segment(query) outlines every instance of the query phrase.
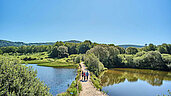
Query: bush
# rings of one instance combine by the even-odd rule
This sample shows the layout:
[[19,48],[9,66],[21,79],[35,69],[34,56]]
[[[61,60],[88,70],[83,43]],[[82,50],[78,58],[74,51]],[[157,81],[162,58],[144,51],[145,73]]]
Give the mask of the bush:
[[31,67],[27,67],[23,65],[18,64],[17,61],[5,58],[0,58],[0,91],[1,89],[0,94],[2,96],[16,96],[14,95],[20,96],[24,96],[22,95],[29,96],[47,96],[51,95],[49,92],[49,88],[41,81],[37,78],[36,77],[36,71],[34,71]]
[[117,48],[113,46],[99,45],[97,46],[96,46],[92,48],[88,51],[87,50],[86,54],[94,54],[98,59],[99,57],[100,62],[104,64],[104,66],[108,68],[112,68],[121,66],[121,60],[118,56],[118,55],[120,52]]
[[0,54],[4,53],[3,52],[0,48]]
[[81,58],[79,54],[76,58],[75,56],[74,62],[75,60],[75,63],[80,63]]
[[158,70],[168,70],[168,68],[166,64],[164,63],[160,53],[156,51],[150,51],[145,54],[143,56],[134,58],[134,62],[136,66],[136,67],[141,68],[155,69]]
[[68,55],[68,48],[64,46],[58,46],[60,47],[55,46],[51,51],[52,52],[48,55],[51,57],[52,57],[56,58],[54,57],[61,58],[68,57],[69,53]]
[[134,47],[129,47],[126,49],[126,53],[129,54],[136,54],[138,51],[138,49]]
[[146,52],[145,51],[141,51],[141,52],[136,53],[135,57],[136,55],[136,57],[140,57],[144,55]]
[[85,63],[87,66],[89,71],[93,72],[97,77],[101,71],[102,72],[104,70],[104,66],[94,54],[87,54],[85,59]]
[[91,80],[95,87],[100,90],[102,89],[102,86],[100,84],[100,79],[98,79],[91,71],[90,76],[91,74]]
[[162,58],[165,64],[171,64],[171,55],[167,54],[162,54]]

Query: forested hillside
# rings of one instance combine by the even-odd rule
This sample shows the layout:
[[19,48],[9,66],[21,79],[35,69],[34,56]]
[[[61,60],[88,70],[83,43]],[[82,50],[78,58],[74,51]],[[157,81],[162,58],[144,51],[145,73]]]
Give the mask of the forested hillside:
[[19,42],[15,42],[4,40],[0,40],[0,47],[14,46],[21,46],[25,45],[29,46],[34,45],[52,45],[56,42],[52,42],[40,43],[29,43]]
[[137,45],[117,45],[124,48],[132,47],[141,48],[145,46]]
[[[14,46],[20,46],[27,45],[25,46],[37,45],[35,46],[40,45],[51,45],[55,44],[55,42],[51,42],[39,43],[29,43],[19,42],[15,42],[4,40],[0,40],[0,47]],[[81,43],[81,41],[75,40],[70,40],[68,41],[64,41],[64,43]]]

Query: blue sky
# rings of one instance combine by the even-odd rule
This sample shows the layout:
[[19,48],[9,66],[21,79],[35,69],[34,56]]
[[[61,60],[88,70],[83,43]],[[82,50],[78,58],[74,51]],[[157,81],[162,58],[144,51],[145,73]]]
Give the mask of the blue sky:
[[89,40],[100,43],[128,44],[138,44],[142,45],[152,43],[154,44],[171,43],[171,0],[0,0],[0,39],[15,41],[30,42],[42,42],[57,41],[62,40],[62,41],[74,39],[83,41],[85,40]]

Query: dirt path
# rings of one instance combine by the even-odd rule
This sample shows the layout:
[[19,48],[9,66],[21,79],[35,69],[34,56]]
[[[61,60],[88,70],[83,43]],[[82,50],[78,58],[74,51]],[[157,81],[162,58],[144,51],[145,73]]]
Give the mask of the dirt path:
[[[82,91],[80,92],[80,96],[108,96],[106,95],[102,92],[96,89],[91,81],[90,76],[89,74],[88,79],[88,81],[84,82],[85,81],[82,82],[81,80],[82,87]],[[82,71],[87,72],[85,65],[82,63],[80,63],[82,68],[81,69]]]

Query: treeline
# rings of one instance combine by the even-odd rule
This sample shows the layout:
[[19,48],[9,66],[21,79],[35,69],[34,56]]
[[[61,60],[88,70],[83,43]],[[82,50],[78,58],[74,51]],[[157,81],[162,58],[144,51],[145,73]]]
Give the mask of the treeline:
[[51,51],[50,54],[51,57],[56,57],[61,58],[69,56],[67,55],[76,54],[85,54],[87,50],[91,49],[92,48],[96,45],[98,44],[94,43],[90,42],[92,41],[86,40],[84,42],[78,43],[67,43],[69,42],[65,43],[64,43],[60,41],[61,42],[56,42],[53,46]]
[[147,52],[148,51],[156,51],[156,50],[160,52],[161,54],[165,53],[163,54],[171,54],[171,44],[162,43],[164,44],[160,45],[156,46],[157,45],[149,44],[149,45],[142,48],[140,49]]
[[53,45],[44,45],[34,46],[36,45],[28,46],[24,46],[26,45],[18,47],[12,46],[4,47],[0,47],[0,54],[7,53],[24,53],[22,54],[31,53],[44,52],[48,52],[50,57],[54,57],[61,58],[69,56],[67,55],[76,54],[85,54],[88,49],[89,51],[89,49],[94,47],[94,46],[98,44],[96,43],[92,43],[91,41],[87,40],[83,41],[85,42],[77,43],[73,43],[67,42],[65,43],[61,41],[57,42]]
[[52,42],[40,43],[29,43],[19,42],[15,42],[4,40],[0,40],[0,47],[14,46],[22,46],[27,45],[25,46],[38,45],[52,45],[56,42]]
[[31,53],[44,52],[50,50],[51,50],[52,46],[50,45],[46,45],[34,46],[36,45],[28,46],[24,46],[26,45],[18,47],[12,46],[4,47],[0,47],[1,52],[4,53]]
[[[154,44],[149,44],[149,45],[142,48],[129,47],[125,49],[124,48],[112,45],[99,45],[94,47],[87,51],[84,57],[84,61],[85,63],[88,67],[88,69],[98,76],[100,72],[102,72],[104,68],[104,67],[111,68],[121,67],[132,68],[141,68],[145,69],[164,70],[169,70],[169,69],[171,62],[171,55],[169,55],[171,50],[171,44],[163,44],[158,46],[152,45]],[[162,47],[162,51],[161,49]]]

